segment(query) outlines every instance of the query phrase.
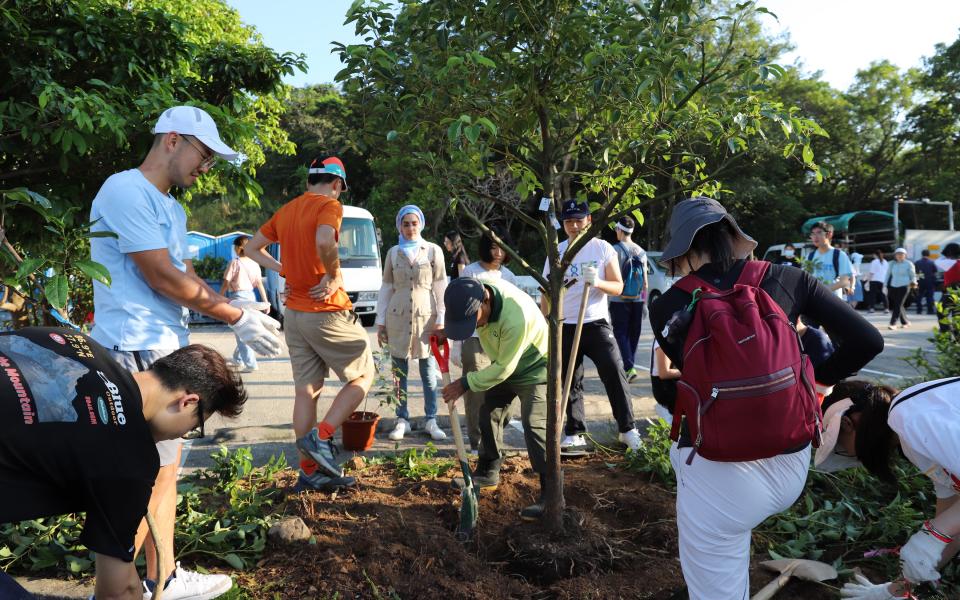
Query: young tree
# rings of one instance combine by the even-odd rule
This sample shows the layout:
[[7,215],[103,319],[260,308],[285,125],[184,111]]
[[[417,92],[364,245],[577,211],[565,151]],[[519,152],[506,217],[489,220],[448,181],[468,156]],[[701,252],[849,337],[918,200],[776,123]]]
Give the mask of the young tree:
[[[509,246],[504,249],[540,283],[549,301],[550,338],[548,396],[546,525],[556,532],[562,528],[563,497],[559,450],[562,415],[560,409],[560,307],[565,269],[584,244],[615,218],[632,213],[642,223],[641,207],[658,201],[670,204],[689,194],[717,195],[721,190],[720,173],[749,148],[753,137],[778,137],[784,157],[797,157],[817,174],[809,137],[823,133],[817,124],[761,94],[768,79],[783,71],[738,43],[744,21],[764,10],[749,2],[736,6],[729,15],[716,15],[707,0],[489,0],[469,3],[457,0],[405,1],[395,6],[381,0],[356,1],[347,15],[365,44],[338,46],[345,67],[337,77],[387,141],[412,149],[422,168],[448,189],[456,207],[486,233],[497,239],[458,197],[476,196],[514,213],[544,245],[550,270],[546,277]],[[576,197],[593,201],[593,223],[560,257],[551,217],[561,201]],[[478,177],[495,173],[505,167],[518,182],[519,208],[472,185]]]

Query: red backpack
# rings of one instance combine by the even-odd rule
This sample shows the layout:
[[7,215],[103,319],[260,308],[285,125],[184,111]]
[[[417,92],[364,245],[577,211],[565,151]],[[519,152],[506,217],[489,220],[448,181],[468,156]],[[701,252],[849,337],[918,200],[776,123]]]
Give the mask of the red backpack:
[[720,291],[692,274],[673,284],[694,296],[695,310],[686,338],[671,437],[678,440],[681,416],[685,416],[694,447],[686,463],[690,464],[697,453],[710,460],[730,462],[750,461],[775,456],[810,442],[819,447],[821,412],[815,394],[813,369],[802,349],[797,331],[779,305],[759,286],[769,266],[767,261],[747,261],[739,278],[731,290]]

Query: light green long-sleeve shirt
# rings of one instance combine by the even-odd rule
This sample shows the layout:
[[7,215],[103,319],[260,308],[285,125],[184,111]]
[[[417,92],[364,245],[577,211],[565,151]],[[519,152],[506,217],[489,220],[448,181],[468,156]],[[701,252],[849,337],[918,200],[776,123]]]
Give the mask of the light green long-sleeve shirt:
[[476,328],[482,349],[491,362],[489,367],[467,374],[464,380],[468,389],[474,391],[485,391],[505,381],[519,385],[545,383],[547,379],[547,365],[548,331],[546,321],[539,308],[530,296],[515,286],[503,280],[483,280],[483,284],[491,293],[492,312],[486,325]]
[[916,270],[914,264],[907,259],[902,262],[896,261],[890,261],[886,284],[892,287],[905,287],[917,282]]

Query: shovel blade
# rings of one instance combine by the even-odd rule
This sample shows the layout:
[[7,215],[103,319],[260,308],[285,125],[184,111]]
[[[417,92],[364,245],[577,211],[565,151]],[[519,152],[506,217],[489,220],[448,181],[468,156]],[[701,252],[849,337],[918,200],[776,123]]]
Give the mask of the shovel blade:
[[803,559],[782,559],[761,562],[761,566],[773,571],[784,574],[789,574],[794,577],[809,581],[824,581],[838,578],[838,573],[834,567],[826,563],[818,561]]
[[471,538],[478,519],[478,502],[477,489],[468,481],[461,493],[460,518],[456,533],[457,539],[461,541],[467,541]]

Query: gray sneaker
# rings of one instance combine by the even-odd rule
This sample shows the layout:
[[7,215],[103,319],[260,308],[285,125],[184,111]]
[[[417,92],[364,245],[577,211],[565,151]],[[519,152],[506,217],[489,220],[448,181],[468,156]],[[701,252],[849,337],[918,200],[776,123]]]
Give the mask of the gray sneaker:
[[330,493],[346,487],[352,487],[356,485],[356,479],[353,477],[330,477],[323,473],[316,471],[311,475],[307,475],[300,469],[298,480],[294,488],[294,492],[298,493],[304,491],[320,491]]
[[306,454],[317,463],[319,469],[326,475],[335,478],[339,478],[343,477],[343,470],[336,461],[336,457],[339,452],[332,440],[319,440],[317,428],[313,428],[307,435],[297,440],[296,443],[297,448]]

